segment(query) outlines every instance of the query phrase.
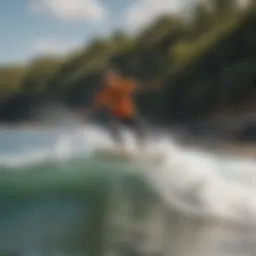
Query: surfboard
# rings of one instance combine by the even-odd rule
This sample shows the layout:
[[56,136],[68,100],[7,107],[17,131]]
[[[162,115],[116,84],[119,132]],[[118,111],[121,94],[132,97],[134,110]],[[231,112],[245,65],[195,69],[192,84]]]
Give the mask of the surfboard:
[[147,162],[156,161],[161,161],[159,160],[163,159],[163,154],[155,152],[147,152],[142,150],[138,152],[138,151],[129,150],[121,149],[116,148],[118,149],[101,148],[94,151],[94,156],[98,157],[102,159],[104,158],[105,159],[114,160],[114,159],[118,160],[129,161],[149,161]]

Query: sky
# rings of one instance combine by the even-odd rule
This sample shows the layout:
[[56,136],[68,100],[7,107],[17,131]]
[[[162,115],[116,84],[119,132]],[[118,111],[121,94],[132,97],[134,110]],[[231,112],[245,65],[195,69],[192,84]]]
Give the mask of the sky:
[[63,55],[74,49],[85,46],[94,37],[100,35],[104,36],[110,34],[113,30],[121,28],[127,31],[135,31],[142,28],[149,23],[160,14],[165,13],[176,13],[183,10],[196,0],[0,0],[0,29],[2,37],[0,43],[0,64],[23,62],[28,60],[40,54],[58,54]]

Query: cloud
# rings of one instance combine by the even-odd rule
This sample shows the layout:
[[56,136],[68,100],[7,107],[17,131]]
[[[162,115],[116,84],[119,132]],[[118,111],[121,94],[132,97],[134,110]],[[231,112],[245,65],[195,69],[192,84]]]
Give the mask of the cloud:
[[65,54],[82,46],[82,43],[74,40],[66,41],[58,39],[53,38],[49,38],[47,39],[39,39],[34,42],[32,49],[32,53],[36,55],[42,55],[46,54],[46,55],[50,54],[59,55],[65,55]]
[[31,0],[29,7],[32,12],[39,13],[46,13],[56,17],[64,20],[75,21],[99,21],[106,17],[108,13],[106,8],[96,0]]
[[125,20],[124,22],[126,27],[132,28],[132,29],[141,27],[147,24],[153,20],[158,16],[162,14],[173,13],[178,13],[189,7],[192,2],[196,2],[193,0],[139,0],[139,2],[134,3],[128,10],[125,16]]

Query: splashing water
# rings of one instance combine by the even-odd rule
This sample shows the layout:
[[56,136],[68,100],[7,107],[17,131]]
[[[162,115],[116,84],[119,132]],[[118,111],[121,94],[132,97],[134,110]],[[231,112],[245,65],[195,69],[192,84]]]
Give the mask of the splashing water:
[[227,222],[241,223],[251,225],[255,225],[256,208],[256,186],[255,182],[256,175],[255,171],[256,163],[250,160],[240,159],[227,159],[195,150],[189,150],[176,145],[169,141],[164,144],[166,157],[161,165],[147,173],[146,176],[161,196],[165,203],[179,210],[185,215],[197,217],[212,218],[217,218]]
[[[247,159],[235,159],[222,157],[197,150],[188,149],[181,146],[174,142],[169,136],[161,134],[158,141],[152,142],[148,141],[144,151],[155,153],[161,152],[163,159],[155,165],[144,163],[144,176],[158,193],[161,198],[168,206],[177,210],[181,213],[185,215],[201,218],[212,218],[228,222],[241,223],[252,225],[255,223],[256,209],[256,164],[253,160]],[[10,131],[4,133],[0,138],[3,142],[2,145],[9,145],[12,140],[16,142],[16,151],[11,153],[4,146],[0,151],[0,166],[19,167],[22,165],[35,164],[47,161],[66,161],[79,154],[89,158],[91,153],[100,148],[104,147],[113,148],[115,146],[103,129],[95,126],[88,126],[88,128],[81,127],[71,131],[60,131],[39,133],[35,131],[23,135],[24,140],[18,141]],[[140,150],[135,145],[134,138],[128,134],[126,138],[129,149],[134,150],[139,154]],[[31,136],[37,139],[31,144]]]
[[86,157],[94,150],[101,145],[105,147],[111,145],[111,143],[108,137],[103,131],[102,129],[91,126],[85,129],[81,127],[71,131],[59,130],[42,130],[22,131],[18,132],[14,131],[3,131],[0,134],[1,147],[0,148],[0,167],[7,167],[18,168],[22,166],[42,163],[46,161],[56,161],[69,160],[73,157],[80,154]]

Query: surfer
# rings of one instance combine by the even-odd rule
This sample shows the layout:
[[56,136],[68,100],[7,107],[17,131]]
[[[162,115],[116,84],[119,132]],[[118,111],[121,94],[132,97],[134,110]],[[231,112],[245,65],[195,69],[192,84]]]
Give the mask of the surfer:
[[110,69],[105,72],[103,76],[103,86],[98,92],[95,97],[92,105],[88,112],[89,114],[97,110],[102,107],[107,110],[111,118],[110,132],[117,143],[122,143],[120,126],[124,126],[132,130],[136,135],[139,146],[145,141],[145,126],[144,122],[138,113],[133,97],[134,93],[140,93],[155,90],[159,87],[159,82],[151,82],[148,86],[142,87],[135,79],[131,78],[125,77],[120,73],[116,70]]

